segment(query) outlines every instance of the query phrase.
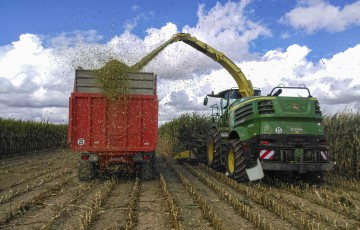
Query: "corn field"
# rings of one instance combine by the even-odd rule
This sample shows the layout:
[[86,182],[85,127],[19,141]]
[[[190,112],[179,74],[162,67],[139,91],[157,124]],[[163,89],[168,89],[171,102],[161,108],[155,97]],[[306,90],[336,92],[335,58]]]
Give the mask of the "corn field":
[[206,142],[208,137],[208,131],[211,127],[211,120],[207,117],[203,116],[193,113],[192,115],[186,114],[165,124],[160,127],[159,132],[160,141],[166,141],[172,144],[173,148],[172,152],[177,153],[186,150],[196,148],[202,148],[206,146]]
[[356,178],[360,178],[360,112],[354,113],[349,113],[345,112],[331,116],[326,116],[323,122],[325,127],[325,134],[327,138],[327,143],[329,147],[332,160],[336,162],[334,170],[334,173],[338,175],[355,177]]
[[[296,184],[278,181],[271,185],[261,182],[238,183],[221,172],[216,171],[203,164],[177,164],[172,160],[173,144],[179,149],[201,143],[206,136],[205,129],[209,121],[204,117],[193,114],[186,115],[160,128],[159,145],[157,149],[157,169],[159,173],[159,180],[144,181],[139,179],[135,173],[120,171],[105,174],[90,182],[79,182],[77,175],[77,163],[79,155],[64,149],[46,151],[35,154],[22,156],[18,153],[27,145],[20,143],[12,158],[0,158],[0,229],[161,229],[292,229],[360,229],[360,181],[348,175],[357,175],[354,166],[358,169],[358,124],[359,114],[341,114],[323,119],[333,160],[337,162],[334,173],[325,176],[325,183],[320,186],[304,184]],[[33,137],[32,141],[39,141],[45,149],[66,146],[66,125],[26,122],[1,119],[0,123],[2,138],[10,135],[15,140],[30,141],[23,136],[35,134],[52,136],[45,138]],[[198,142],[189,143],[192,137]],[[5,142],[1,142],[1,148],[3,148]],[[352,162],[355,156],[357,163]],[[29,152],[39,151],[33,149]]]
[[47,149],[51,149],[60,148],[66,147],[67,143],[67,125],[62,125],[52,124],[45,122],[19,121],[20,120],[8,119],[0,118],[0,157],[7,157],[15,155],[21,155],[39,151]]
[[325,184],[321,186],[310,186],[306,184],[295,185],[279,181],[274,185],[258,182],[238,183],[225,175],[202,164],[175,164],[171,158],[161,157],[169,154],[163,146],[164,153],[158,150],[157,165],[159,180],[139,180],[137,175],[121,171],[104,174],[99,178],[89,182],[79,182],[77,175],[77,163],[79,155],[66,149],[52,150],[31,155],[17,156],[0,160],[0,229],[8,230],[13,229],[129,229],[207,229],[211,230],[226,229],[360,229],[360,202],[359,181],[338,176],[328,177]]

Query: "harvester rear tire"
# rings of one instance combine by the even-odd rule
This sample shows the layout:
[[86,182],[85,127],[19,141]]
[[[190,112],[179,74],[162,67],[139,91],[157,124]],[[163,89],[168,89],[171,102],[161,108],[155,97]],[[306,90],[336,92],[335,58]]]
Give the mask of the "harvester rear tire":
[[225,164],[226,172],[228,176],[238,182],[244,182],[248,181],[248,178],[246,172],[246,159],[244,153],[243,147],[242,146],[242,142],[239,140],[230,140],[228,143]]
[[211,129],[210,134],[210,136],[207,143],[207,165],[212,168],[219,171],[220,170],[224,169],[223,168],[221,161],[221,150],[220,145],[221,147],[221,141],[219,133],[216,129]]
[[95,163],[87,161],[81,160],[79,160],[78,165],[78,177],[80,181],[90,181],[96,178],[96,167]]

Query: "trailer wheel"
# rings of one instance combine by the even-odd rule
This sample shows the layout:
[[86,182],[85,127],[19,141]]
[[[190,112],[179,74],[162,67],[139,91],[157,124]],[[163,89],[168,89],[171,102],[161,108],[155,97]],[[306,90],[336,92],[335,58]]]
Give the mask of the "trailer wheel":
[[90,181],[94,179],[95,179],[96,175],[96,168],[95,163],[89,162],[90,161],[85,161],[80,159],[78,163],[78,177],[80,181]]
[[141,166],[140,177],[141,179],[146,181],[154,179],[154,170],[151,162],[146,162],[148,163],[142,163]]
[[157,179],[159,175],[156,165],[155,154],[155,152],[150,158],[148,162],[144,163],[141,163],[140,172],[140,178],[145,181]]
[[227,147],[226,162],[225,160],[226,170],[228,176],[238,182],[243,182],[248,181],[247,175],[245,170],[246,168],[246,161],[240,140],[230,140],[228,143]]
[[221,162],[221,153],[220,148],[221,142],[219,134],[216,129],[211,129],[210,134],[210,138],[208,139],[207,146],[207,165],[211,167],[216,170],[220,170],[223,168]]

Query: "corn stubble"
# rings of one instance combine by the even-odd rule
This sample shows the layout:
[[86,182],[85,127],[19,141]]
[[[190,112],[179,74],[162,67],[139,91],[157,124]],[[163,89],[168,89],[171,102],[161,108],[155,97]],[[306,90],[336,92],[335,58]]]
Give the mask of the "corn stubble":
[[184,228],[180,220],[179,215],[179,209],[174,201],[174,199],[163,176],[164,175],[160,174],[160,183],[163,193],[166,198],[168,206],[172,219],[172,223],[176,230],[183,230]]
[[[351,209],[348,203],[344,205],[344,201],[350,202],[351,196],[342,192],[342,197],[333,193],[333,188],[324,187],[310,186],[308,184],[296,185],[281,182],[276,184],[275,187],[269,186],[259,183],[241,184],[210,168],[202,164],[201,163],[201,168],[229,186],[250,198],[257,203],[258,203],[269,209],[283,219],[296,226],[300,226],[305,229],[322,229],[326,226],[320,222],[326,223],[328,226],[335,227],[342,227],[347,226],[350,228],[358,226],[359,216],[359,207],[354,204]],[[338,218],[329,219],[326,213],[317,213],[320,211],[303,203],[292,201],[283,196],[286,194],[290,194],[290,195],[302,198],[307,201],[328,209],[333,211]],[[205,176],[196,171],[192,168],[188,168],[191,171],[203,180],[208,180]],[[339,215],[345,216],[347,218],[340,218]],[[214,189],[222,190],[222,187]],[[359,200],[356,196],[354,199]],[[284,205],[284,203],[288,203],[288,205]]]
[[187,191],[193,199],[199,206],[203,212],[205,218],[210,221],[214,229],[221,230],[230,229],[229,227],[225,226],[224,220],[215,213],[213,207],[196,189],[186,177],[179,171],[173,167],[172,168],[176,174]]
[[136,224],[136,217],[137,213],[136,211],[138,207],[139,201],[140,192],[141,186],[140,179],[137,177],[133,186],[133,188],[130,197],[130,201],[128,206],[127,213],[126,228],[127,230],[131,229],[135,229],[134,228]]
[[84,230],[89,229],[90,226],[94,219],[98,213],[101,207],[108,197],[109,194],[116,184],[116,180],[112,179],[114,180],[107,181],[103,184],[102,188],[93,195],[93,198],[90,205],[87,210],[84,214],[80,216],[80,229]]

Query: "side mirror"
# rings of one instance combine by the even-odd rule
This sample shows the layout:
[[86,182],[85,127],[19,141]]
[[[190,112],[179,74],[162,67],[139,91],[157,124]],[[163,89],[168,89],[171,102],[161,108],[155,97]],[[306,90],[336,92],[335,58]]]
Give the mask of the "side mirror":
[[205,97],[203,103],[204,106],[206,106],[208,102],[208,97]]
[[282,89],[280,89],[276,91],[273,95],[274,96],[278,96],[282,93]]

